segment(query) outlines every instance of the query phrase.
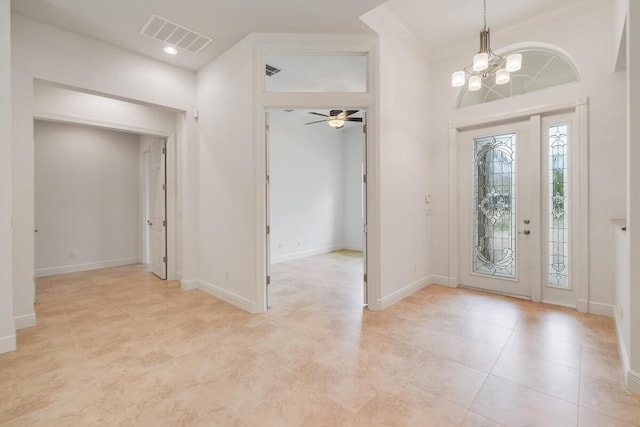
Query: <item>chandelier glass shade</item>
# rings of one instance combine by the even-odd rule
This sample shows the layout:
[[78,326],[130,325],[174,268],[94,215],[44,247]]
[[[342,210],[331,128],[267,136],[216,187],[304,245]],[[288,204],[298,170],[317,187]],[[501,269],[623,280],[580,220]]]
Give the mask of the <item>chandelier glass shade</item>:
[[511,54],[506,57],[495,54],[491,49],[490,42],[490,30],[486,24],[486,0],[483,0],[484,8],[484,24],[480,34],[480,47],[478,53],[474,55],[472,64],[462,70],[456,71],[452,74],[451,82],[453,87],[461,87],[468,83],[468,90],[476,91],[482,88],[482,80],[494,75],[496,84],[507,84],[510,80],[510,73],[520,70],[522,62],[522,55],[517,53]]

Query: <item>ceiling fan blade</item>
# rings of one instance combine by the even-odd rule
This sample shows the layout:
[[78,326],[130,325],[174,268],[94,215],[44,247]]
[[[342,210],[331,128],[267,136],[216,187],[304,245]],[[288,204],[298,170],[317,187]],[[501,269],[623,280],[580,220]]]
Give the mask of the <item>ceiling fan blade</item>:
[[358,122],[362,122],[364,120],[361,118],[356,118],[350,117],[346,117],[345,120],[346,121]]
[[360,110],[345,110],[345,115],[348,116],[349,116],[358,112]]
[[308,122],[310,123],[305,123],[305,125],[308,125],[317,123],[326,122],[326,120],[318,120],[320,121]]
[[309,112],[309,114],[321,116],[326,117],[330,117],[327,115],[315,112]]

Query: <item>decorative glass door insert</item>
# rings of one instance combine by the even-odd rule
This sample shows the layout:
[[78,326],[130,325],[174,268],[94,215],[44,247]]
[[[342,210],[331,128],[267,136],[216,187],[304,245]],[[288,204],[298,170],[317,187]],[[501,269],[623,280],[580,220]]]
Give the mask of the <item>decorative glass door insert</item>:
[[548,206],[549,225],[548,230],[549,235],[548,250],[549,256],[548,273],[548,285],[565,288],[569,287],[568,277],[569,233],[568,190],[569,186],[568,177],[568,124],[549,126],[548,131],[548,159],[549,163],[548,178],[549,189],[547,202]]
[[505,278],[516,278],[516,133],[498,135],[474,139],[473,213],[473,234],[474,238],[473,273]]

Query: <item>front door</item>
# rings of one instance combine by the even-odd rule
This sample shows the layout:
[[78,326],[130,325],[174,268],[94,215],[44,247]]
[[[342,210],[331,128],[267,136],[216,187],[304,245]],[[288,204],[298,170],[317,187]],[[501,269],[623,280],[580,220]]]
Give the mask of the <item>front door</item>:
[[530,137],[530,122],[524,121],[511,124],[464,131],[459,134],[459,150],[460,190],[459,194],[460,266],[460,284],[466,286],[530,299],[532,286],[533,257],[539,250],[540,237],[536,210],[539,205],[539,144]]

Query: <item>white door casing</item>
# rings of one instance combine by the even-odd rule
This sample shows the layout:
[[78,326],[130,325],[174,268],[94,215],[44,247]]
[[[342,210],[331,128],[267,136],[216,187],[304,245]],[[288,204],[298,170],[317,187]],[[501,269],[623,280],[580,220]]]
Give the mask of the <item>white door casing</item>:
[[[449,285],[453,287],[466,284],[462,278],[464,268],[463,253],[463,233],[461,229],[464,203],[460,194],[472,171],[464,171],[460,161],[461,141],[467,137],[470,130],[488,128],[491,124],[520,121],[529,128],[528,135],[535,144],[535,149],[527,150],[527,159],[536,165],[530,171],[528,199],[532,208],[530,214],[529,237],[537,236],[536,249],[530,251],[529,274],[531,285],[531,300],[576,308],[582,312],[603,313],[589,302],[589,236],[588,135],[588,99],[578,99],[576,103],[544,106],[498,115],[474,117],[466,121],[450,125],[449,138],[449,211],[453,220],[449,224]],[[549,192],[555,181],[549,168],[553,139],[550,134],[557,125],[566,125],[563,131],[568,131],[568,156],[565,186],[566,204],[568,211],[568,285],[555,287],[550,275],[551,263],[554,259],[550,254],[553,250],[554,230],[552,209],[556,208]],[[521,232],[524,225],[523,216],[519,214],[518,227]],[[524,235],[518,235],[521,243]]]
[[363,227],[363,286],[363,301],[364,305],[368,305],[368,271],[367,252],[368,246],[367,201],[367,115],[366,111],[363,115],[363,135],[362,158],[363,172],[362,195]]
[[265,201],[266,211],[265,215],[266,231],[265,229],[266,237],[266,245],[265,249],[266,261],[266,286],[265,291],[266,293],[265,298],[267,309],[269,306],[269,294],[271,282],[271,249],[270,210],[270,155],[269,124],[269,113],[265,111],[265,130],[264,134],[265,166]]
[[150,231],[150,264],[152,273],[163,279],[167,279],[166,246],[166,163],[166,140],[159,140],[152,143],[150,147],[149,187],[150,215],[149,227]]

